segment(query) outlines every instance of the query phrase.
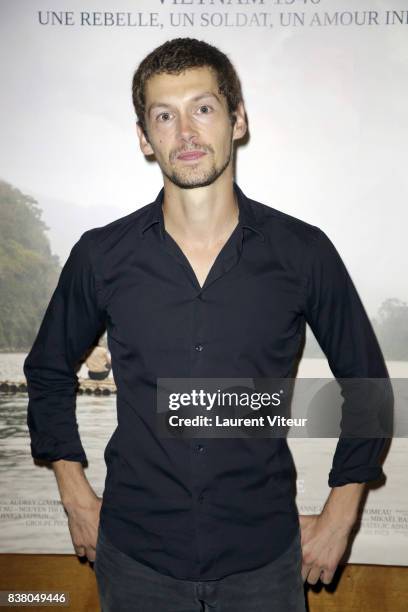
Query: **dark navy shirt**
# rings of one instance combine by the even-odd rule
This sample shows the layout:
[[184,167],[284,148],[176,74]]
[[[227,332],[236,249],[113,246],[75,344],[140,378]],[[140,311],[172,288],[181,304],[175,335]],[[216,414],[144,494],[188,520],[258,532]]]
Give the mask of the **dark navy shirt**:
[[[107,225],[86,231],[73,246],[24,367],[29,393],[28,420],[32,457],[50,461],[64,459],[86,463],[86,456],[78,434],[75,410],[78,363],[95,340],[106,328],[117,392],[118,424],[105,449],[107,472],[100,518],[102,530],[116,547],[140,562],[175,578],[208,580],[260,567],[274,560],[287,549],[300,527],[295,500],[295,469],[286,438],[167,439],[156,435],[156,378],[203,378],[292,377],[307,323],[311,326],[335,377],[388,377],[387,371],[373,330],[351,279],[335,247],[325,233],[317,227],[246,197],[234,182],[239,208],[239,222],[214,262],[202,288],[190,264],[165,227],[162,208],[163,188],[155,201]],[[339,439],[328,480],[330,487],[373,480],[383,476],[380,459],[384,439]]]

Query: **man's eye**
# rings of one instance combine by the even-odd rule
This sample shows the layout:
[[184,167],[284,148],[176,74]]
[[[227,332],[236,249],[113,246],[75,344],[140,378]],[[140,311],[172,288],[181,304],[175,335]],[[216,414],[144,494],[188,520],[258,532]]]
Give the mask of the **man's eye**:
[[204,114],[207,114],[211,112],[211,107],[208,105],[202,105],[199,107],[199,111]]
[[162,112],[164,113],[160,113],[157,117],[157,120],[166,122],[167,121],[170,119],[170,113],[168,112]]

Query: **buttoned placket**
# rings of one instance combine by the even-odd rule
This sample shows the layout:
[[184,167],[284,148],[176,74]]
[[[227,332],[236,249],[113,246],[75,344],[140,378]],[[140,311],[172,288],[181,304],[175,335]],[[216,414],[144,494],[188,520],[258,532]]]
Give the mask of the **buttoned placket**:
[[[159,195],[155,203],[156,207],[151,225],[157,223],[160,246],[185,270],[185,279],[191,289],[192,322],[190,344],[190,378],[202,378],[203,365],[208,356],[204,334],[206,311],[206,297],[208,289],[214,282],[223,282],[224,277],[234,266],[238,264],[244,247],[245,229],[253,230],[258,233],[258,237],[263,241],[263,235],[249,223],[247,217],[248,213],[245,209],[237,188],[238,193],[239,215],[238,223],[221,249],[211,267],[201,288],[196,275],[188,259],[178,244],[165,229],[162,206],[163,196],[163,190]],[[208,469],[208,454],[211,450],[210,439],[191,438],[189,444],[192,489],[192,494],[194,529],[196,536],[195,561],[198,574],[205,563],[205,556],[212,554],[209,540],[205,525],[206,505],[207,500],[205,486]]]
[[[206,339],[204,335],[206,311],[206,297],[209,286],[215,282],[222,282],[224,276],[232,267],[238,263],[242,249],[243,231],[239,223],[234,229],[218,254],[208,274],[202,287],[201,287],[189,261],[175,240],[165,231],[163,216],[161,210],[160,221],[160,228],[162,232],[162,247],[182,266],[186,273],[186,282],[191,285],[192,328],[190,343],[190,378],[201,378],[203,363],[208,357],[208,351],[206,351]],[[208,452],[210,452],[210,446],[207,439],[192,438],[190,442],[190,458],[192,490],[194,513],[193,511],[194,528],[197,543],[195,552],[198,571],[205,561],[204,548],[209,555],[209,543],[205,528],[206,498],[205,484],[208,470]]]

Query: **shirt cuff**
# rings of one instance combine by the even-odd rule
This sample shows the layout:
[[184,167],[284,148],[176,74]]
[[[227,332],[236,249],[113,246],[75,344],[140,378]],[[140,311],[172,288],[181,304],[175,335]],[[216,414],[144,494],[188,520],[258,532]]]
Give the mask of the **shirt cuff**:
[[329,474],[328,483],[329,487],[336,487],[351,483],[360,483],[378,480],[384,476],[384,473],[381,466],[365,466],[361,467],[356,467],[341,471],[331,470]]
[[72,440],[67,442],[58,442],[57,440],[42,436],[38,436],[32,433],[30,446],[31,450],[31,454],[34,459],[50,462],[62,459],[66,460],[79,462],[84,466],[88,465],[87,457],[85,452],[79,439]]

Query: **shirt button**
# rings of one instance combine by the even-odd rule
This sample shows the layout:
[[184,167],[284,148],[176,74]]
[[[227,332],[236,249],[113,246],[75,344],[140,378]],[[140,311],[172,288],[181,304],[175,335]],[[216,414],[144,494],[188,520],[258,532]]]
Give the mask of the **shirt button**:
[[201,493],[198,497],[198,501],[200,504],[203,503],[204,499],[204,497]]
[[203,345],[199,343],[197,344],[196,344],[194,348],[195,348],[195,350],[200,352],[201,351],[203,350]]
[[203,452],[204,450],[204,446],[200,444],[196,446],[196,450],[200,452]]

